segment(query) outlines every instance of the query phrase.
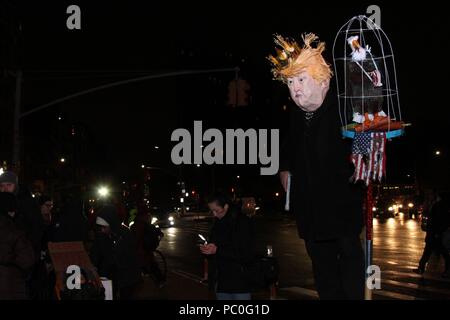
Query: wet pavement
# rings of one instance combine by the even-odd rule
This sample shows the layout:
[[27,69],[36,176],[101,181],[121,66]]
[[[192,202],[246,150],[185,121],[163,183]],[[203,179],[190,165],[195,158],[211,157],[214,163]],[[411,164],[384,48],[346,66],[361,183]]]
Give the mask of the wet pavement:
[[[419,275],[412,272],[417,266],[423,250],[425,234],[421,229],[419,221],[400,217],[384,220],[374,219],[373,264],[379,266],[381,270],[381,290],[373,290],[373,300],[388,299],[414,300],[431,299],[450,299],[450,279],[445,279],[440,276],[444,268],[442,258],[432,255],[424,275]],[[198,234],[207,235],[211,219],[180,219],[174,228],[163,229],[165,236],[159,248],[164,254],[167,260],[169,272],[166,288],[158,289],[151,285],[151,280],[146,280],[149,284],[142,297],[146,299],[189,299],[198,300],[212,298],[208,292],[205,284],[201,282],[204,275],[204,261],[198,250]],[[314,288],[311,265],[305,249],[303,240],[298,238],[295,223],[291,216],[282,214],[256,216],[257,236],[258,248],[264,252],[266,245],[272,245],[274,254],[278,259],[280,267],[280,280],[275,296],[273,291],[271,296],[269,291],[255,294],[253,298],[260,299],[276,298],[281,299],[317,299],[317,294]]]

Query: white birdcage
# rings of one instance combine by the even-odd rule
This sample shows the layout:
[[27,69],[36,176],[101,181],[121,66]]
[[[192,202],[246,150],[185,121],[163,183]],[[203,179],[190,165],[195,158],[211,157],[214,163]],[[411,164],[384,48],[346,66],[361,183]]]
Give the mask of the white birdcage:
[[385,132],[388,139],[400,136],[404,133],[404,123],[402,122],[396,70],[394,55],[390,41],[383,30],[367,17],[360,15],[352,18],[340,28],[335,38],[333,46],[333,56],[340,116],[342,124],[342,130],[344,137],[354,138],[356,132]]

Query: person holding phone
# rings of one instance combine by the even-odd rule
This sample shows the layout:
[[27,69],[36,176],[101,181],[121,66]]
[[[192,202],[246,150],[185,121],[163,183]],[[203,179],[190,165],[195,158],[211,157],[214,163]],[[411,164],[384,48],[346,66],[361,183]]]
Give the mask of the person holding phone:
[[209,240],[200,245],[200,252],[208,257],[208,272],[209,276],[208,281],[209,288],[215,292],[218,300],[251,300],[250,286],[243,267],[254,259],[253,235],[254,235],[251,219],[241,213],[239,209],[233,205],[230,199],[225,194],[215,194],[208,199],[208,206],[214,216],[214,222],[209,236]]

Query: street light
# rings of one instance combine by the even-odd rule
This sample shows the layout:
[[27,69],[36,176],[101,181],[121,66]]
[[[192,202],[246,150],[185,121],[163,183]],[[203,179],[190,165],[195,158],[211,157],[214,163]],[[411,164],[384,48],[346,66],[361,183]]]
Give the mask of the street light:
[[144,169],[145,167],[144,163],[143,165],[142,163],[141,168]]
[[440,151],[438,150],[436,150],[435,153],[436,156],[439,156],[440,155]]
[[413,203],[409,203],[408,206],[409,208],[413,208],[414,206],[414,204]]
[[65,163],[66,159],[65,161],[65,158],[61,158],[60,161],[61,163]]
[[103,186],[98,189],[98,195],[102,198],[106,198],[109,194],[110,192],[108,188],[104,186]]
[[4,172],[4,170],[1,166],[0,168],[0,174],[1,176]]

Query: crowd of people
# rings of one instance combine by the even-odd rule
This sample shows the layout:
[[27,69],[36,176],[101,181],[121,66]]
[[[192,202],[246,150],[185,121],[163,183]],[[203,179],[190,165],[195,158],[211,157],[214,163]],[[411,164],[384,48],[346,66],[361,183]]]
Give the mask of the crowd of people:
[[[151,216],[146,206],[137,204],[137,215],[131,228],[125,222],[126,217],[120,214],[121,208],[113,203],[104,203],[97,211],[93,223],[87,218],[81,197],[70,193],[65,196],[59,208],[55,211],[52,197],[45,195],[35,196],[23,185],[19,183],[17,175],[11,171],[6,171],[0,177],[0,299],[22,299],[45,300],[75,297],[67,294],[61,295],[55,287],[57,276],[65,277],[66,275],[56,275],[48,248],[49,242],[82,242],[86,249],[99,277],[112,280],[114,299],[132,299],[142,281],[142,275],[151,272],[155,273],[158,286],[163,286],[165,282],[164,275],[160,273],[152,255],[163,235],[160,230],[151,226]],[[82,270],[86,284],[93,276],[89,270]],[[104,294],[85,295],[85,298],[104,298]]]

